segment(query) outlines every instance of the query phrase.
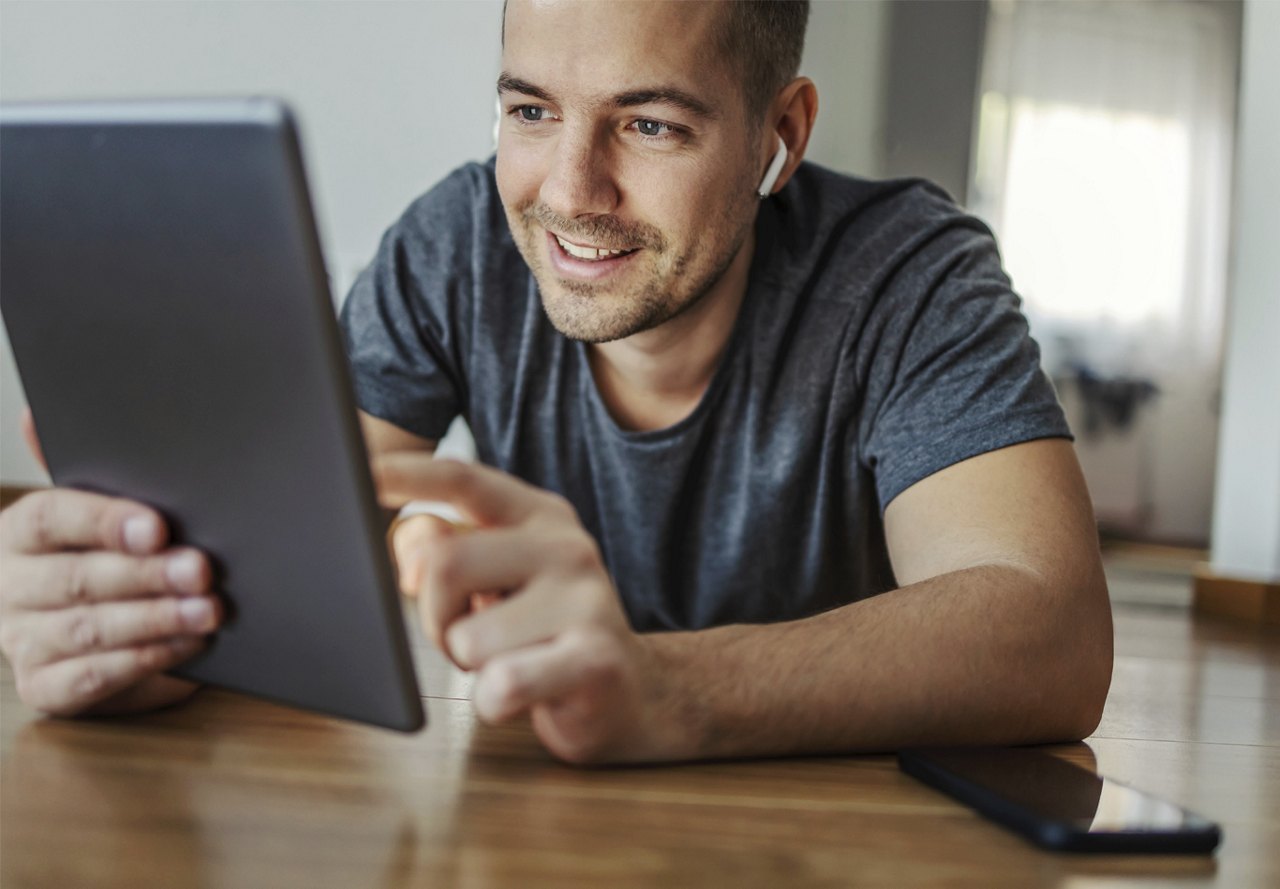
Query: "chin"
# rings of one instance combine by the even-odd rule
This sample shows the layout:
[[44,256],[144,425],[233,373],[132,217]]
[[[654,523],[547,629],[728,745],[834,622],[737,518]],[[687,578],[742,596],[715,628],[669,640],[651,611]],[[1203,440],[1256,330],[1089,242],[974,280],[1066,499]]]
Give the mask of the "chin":
[[567,338],[593,344],[615,341],[655,328],[676,314],[651,294],[616,294],[566,286],[560,281],[545,287],[540,281],[539,288],[545,313],[555,329]]

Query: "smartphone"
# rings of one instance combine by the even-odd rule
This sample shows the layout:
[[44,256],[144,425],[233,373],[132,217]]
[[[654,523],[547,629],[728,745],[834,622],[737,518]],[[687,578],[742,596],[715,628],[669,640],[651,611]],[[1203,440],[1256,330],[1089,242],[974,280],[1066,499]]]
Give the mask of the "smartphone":
[[897,761],[904,772],[945,793],[1044,848],[1071,852],[1209,854],[1221,843],[1220,826],[1174,804],[1112,780],[1035,748],[957,748],[902,751]]

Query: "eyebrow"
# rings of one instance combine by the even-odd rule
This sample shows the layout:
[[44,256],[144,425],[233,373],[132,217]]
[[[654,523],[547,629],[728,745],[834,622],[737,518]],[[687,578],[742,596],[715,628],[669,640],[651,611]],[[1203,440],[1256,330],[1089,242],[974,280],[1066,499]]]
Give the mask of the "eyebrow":
[[[615,95],[609,100],[615,107],[624,108],[653,104],[665,105],[680,109],[703,119],[709,120],[718,118],[718,113],[709,105],[685,91],[672,87],[660,86],[631,90]],[[552,94],[537,85],[503,72],[498,78],[497,87],[499,93],[513,92],[534,97],[547,102],[555,101]]]

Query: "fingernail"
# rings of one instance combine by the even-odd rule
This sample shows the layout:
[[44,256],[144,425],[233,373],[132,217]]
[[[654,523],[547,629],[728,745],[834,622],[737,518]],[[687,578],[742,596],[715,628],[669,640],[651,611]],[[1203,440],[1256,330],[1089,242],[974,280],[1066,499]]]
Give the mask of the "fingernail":
[[127,550],[137,553],[144,553],[149,552],[159,545],[162,530],[154,516],[147,514],[140,514],[129,517],[123,524],[123,537]]
[[166,579],[174,590],[178,592],[197,593],[203,592],[202,585],[202,559],[197,553],[188,551],[175,555],[168,559],[165,566]]
[[206,597],[182,600],[178,605],[179,615],[185,627],[189,630],[196,632],[204,632],[214,629],[215,615],[212,600]]

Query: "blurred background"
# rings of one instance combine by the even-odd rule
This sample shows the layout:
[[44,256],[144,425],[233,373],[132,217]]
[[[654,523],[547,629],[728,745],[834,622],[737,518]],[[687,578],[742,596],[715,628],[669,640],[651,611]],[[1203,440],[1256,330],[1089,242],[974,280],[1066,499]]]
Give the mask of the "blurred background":
[[[1274,167],[1280,141],[1280,4],[1271,0],[820,0],[814,3],[802,71],[818,83],[822,104],[809,158],[858,176],[929,176],[993,228],[1077,437],[1077,446],[1117,575],[1122,596],[1168,604],[1190,602],[1192,569],[1272,583],[1280,580],[1280,262],[1276,255],[1280,194]],[[290,100],[298,116],[335,303],[370,258],[382,232],[412,199],[459,164],[491,153],[500,0],[456,2],[146,2],[3,0],[0,4],[0,100],[270,94]],[[48,481],[21,444],[15,420],[24,398],[6,341],[0,342],[0,480],[8,487]],[[450,448],[467,449],[464,429],[451,437]]]

